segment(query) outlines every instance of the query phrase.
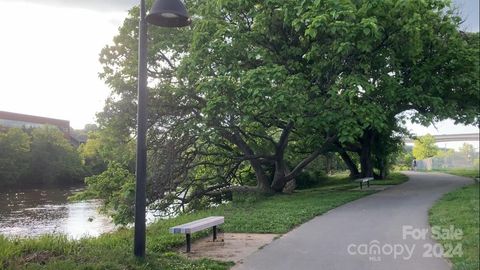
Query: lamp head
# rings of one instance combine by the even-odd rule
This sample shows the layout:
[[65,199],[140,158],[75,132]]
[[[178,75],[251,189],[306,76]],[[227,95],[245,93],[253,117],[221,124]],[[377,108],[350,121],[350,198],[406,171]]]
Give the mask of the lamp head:
[[152,7],[151,11],[146,17],[147,22],[154,25],[158,26],[167,27],[182,27],[190,25],[191,22],[186,9],[183,3],[179,0],[157,0]]

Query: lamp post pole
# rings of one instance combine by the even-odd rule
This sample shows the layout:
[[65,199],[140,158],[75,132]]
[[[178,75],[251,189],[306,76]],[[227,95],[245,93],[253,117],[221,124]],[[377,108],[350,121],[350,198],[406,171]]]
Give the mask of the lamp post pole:
[[138,93],[137,116],[137,137],[136,160],[136,177],[135,200],[135,217],[134,240],[134,254],[138,257],[145,258],[146,234],[146,221],[145,217],[146,205],[147,155],[146,138],[147,128],[147,46],[147,33],[148,27],[147,22],[157,26],[168,27],[182,27],[190,25],[190,20],[185,7],[180,0],[156,0],[149,15],[146,15],[146,9],[145,0],[140,0],[139,44],[138,51]]
[[146,233],[146,222],[145,218],[146,198],[146,187],[147,155],[146,142],[147,120],[147,34],[147,30],[146,11],[145,0],[140,0],[140,7],[139,39],[138,56],[138,93],[137,116],[137,136],[136,159],[136,179],[135,202],[135,218],[134,241],[134,254],[138,257],[145,257]]

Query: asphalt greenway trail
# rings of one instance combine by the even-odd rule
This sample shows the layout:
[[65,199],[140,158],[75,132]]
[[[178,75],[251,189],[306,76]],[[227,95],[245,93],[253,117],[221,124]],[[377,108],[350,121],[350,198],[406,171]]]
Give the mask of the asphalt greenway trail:
[[453,233],[449,233],[445,230],[455,231],[455,228],[437,228],[433,231],[428,224],[428,210],[443,194],[467,184],[472,183],[471,179],[438,173],[407,172],[406,175],[411,179],[407,182],[341,206],[313,219],[288,233],[248,257],[232,269],[236,270],[253,269],[264,270],[341,270],[384,269],[393,270],[397,269],[416,270],[444,270],[452,268],[442,256],[440,246],[431,238],[432,234],[442,237],[458,237]]

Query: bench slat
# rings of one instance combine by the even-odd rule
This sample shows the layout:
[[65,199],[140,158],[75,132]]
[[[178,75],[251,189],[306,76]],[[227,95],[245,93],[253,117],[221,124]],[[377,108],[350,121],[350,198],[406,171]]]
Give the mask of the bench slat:
[[366,182],[374,180],[374,178],[372,177],[366,177],[368,178],[362,178],[354,180],[357,182]]
[[211,216],[213,217],[209,217],[202,219],[198,220],[188,223],[173,227],[170,228],[170,232],[176,234],[182,233],[187,234],[189,234],[195,232],[224,223],[224,217],[222,216]]

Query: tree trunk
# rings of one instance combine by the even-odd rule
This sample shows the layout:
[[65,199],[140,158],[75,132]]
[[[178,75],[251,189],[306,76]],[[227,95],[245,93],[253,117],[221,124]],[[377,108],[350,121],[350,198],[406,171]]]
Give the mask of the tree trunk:
[[305,168],[321,154],[328,150],[326,149],[331,149],[332,143],[337,137],[329,137],[322,146],[313,152],[299,163],[291,172],[286,165],[283,159],[283,154],[281,159],[283,163],[282,165],[281,163],[279,169],[275,171],[276,175],[272,184],[272,188],[277,191],[281,191],[280,188],[284,189],[283,188],[286,183],[292,180],[300,174],[304,168]]
[[287,180],[285,176],[287,171],[285,162],[284,160],[280,160],[275,162],[275,168],[274,177],[272,182],[271,187],[275,192],[282,192],[283,189],[287,182]]
[[350,157],[348,153],[343,149],[340,149],[339,153],[343,161],[344,161],[350,172],[350,178],[354,179],[359,177],[360,175],[357,166]]
[[383,160],[385,159],[381,159],[379,163],[379,175],[377,175],[377,179],[382,180],[386,178],[387,174],[387,169],[386,162]]
[[360,152],[361,174],[362,177],[373,177],[374,175],[373,169],[372,154],[372,147],[374,139],[374,137],[371,130],[367,130],[364,134],[362,140],[362,148]]
[[275,168],[274,175],[271,187],[275,192],[281,192],[288,181],[285,176],[286,176],[287,168],[284,158],[285,151],[288,145],[288,139],[290,132],[293,128],[293,122],[289,122],[289,123],[283,130],[278,143],[275,150]]
[[255,173],[257,181],[257,189],[262,193],[272,193],[273,191],[270,186],[270,182],[263,168],[258,160],[250,160],[250,163]]
[[[295,178],[292,179],[286,182],[282,190],[283,193],[291,194],[296,188],[297,187],[296,180]],[[291,173],[291,172],[286,164],[285,165],[285,174],[287,175]]]
[[[259,159],[250,159],[249,161],[255,173],[256,178],[257,182],[257,188],[259,192],[264,193],[272,193],[273,191],[270,186],[270,182],[261,163]],[[221,133],[222,136],[229,141],[234,144],[242,151],[245,156],[254,156],[255,154],[253,151],[243,139],[239,134],[230,132],[224,130]]]
[[291,179],[287,178],[286,176],[290,174],[291,172],[285,162],[286,161],[281,161],[280,164],[276,165],[276,168],[273,182],[272,183],[271,187],[275,192],[292,193],[293,191],[296,187],[296,182],[295,178]]
[[326,171],[327,175],[331,173],[332,169],[332,156],[331,154],[327,154],[325,155]]
[[371,150],[370,146],[363,146],[362,149],[360,156],[361,164],[361,177],[373,177],[373,167],[371,159]]

